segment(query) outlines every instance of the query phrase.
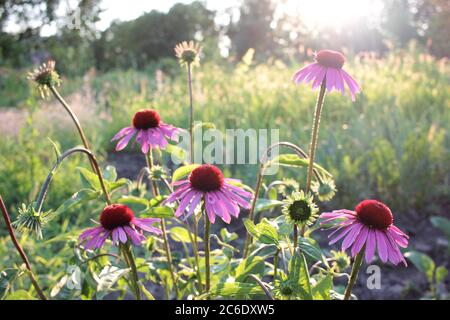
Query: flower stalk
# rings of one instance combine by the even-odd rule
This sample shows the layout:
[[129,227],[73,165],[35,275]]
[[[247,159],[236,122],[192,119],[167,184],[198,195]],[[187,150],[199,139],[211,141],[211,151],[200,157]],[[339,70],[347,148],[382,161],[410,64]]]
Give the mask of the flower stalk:
[[139,284],[139,279],[136,265],[132,250],[128,242],[126,245],[122,244],[121,245],[122,252],[124,257],[127,264],[130,269],[131,276],[130,279],[132,289],[135,296],[137,300],[141,300],[141,294]]
[[46,296],[40,287],[32,270],[31,265],[28,258],[16,237],[11,223],[10,217],[7,210],[1,195],[0,196],[0,208],[11,239],[15,247],[23,261],[26,267],[29,272],[29,276],[32,284],[41,300],[47,300]]
[[192,67],[191,63],[188,63],[187,66],[188,81],[189,97],[190,110],[189,117],[189,123],[190,145],[190,162],[193,163],[194,159],[194,137],[193,139],[194,132],[193,134],[194,126],[194,115],[193,98],[192,77]]
[[205,211],[204,216],[205,225],[204,228],[204,242],[205,260],[205,264],[206,282],[205,289],[207,293],[210,289],[210,276],[211,278],[210,269],[210,221]]
[[[178,297],[179,293],[177,283],[176,277],[173,268],[173,261],[168,239],[166,226],[164,218],[161,218],[160,224],[162,232],[163,238],[163,243],[168,265],[169,270],[173,284],[176,296]],[[153,156],[151,148],[146,155],[147,166],[150,172],[154,165],[153,160]],[[153,195],[156,197],[160,195],[159,190],[156,181],[152,179],[151,181],[152,185]]]
[[365,247],[363,247],[360,252],[359,252],[355,258],[352,269],[350,277],[350,279],[346,288],[344,296],[344,300],[349,300],[351,296],[352,291],[358,275],[360,267],[361,267],[364,254],[365,250]]

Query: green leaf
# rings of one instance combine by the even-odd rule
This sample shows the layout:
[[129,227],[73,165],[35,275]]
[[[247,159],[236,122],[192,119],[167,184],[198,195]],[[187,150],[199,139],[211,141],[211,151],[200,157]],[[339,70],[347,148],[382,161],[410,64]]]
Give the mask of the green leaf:
[[263,289],[259,285],[250,283],[243,283],[235,282],[227,283],[221,282],[216,285],[212,286],[209,292],[199,297],[202,299],[210,296],[214,296],[229,297],[238,295],[242,296],[263,295],[264,293]]
[[312,259],[314,262],[319,261],[325,261],[324,257],[321,250],[319,246],[315,240],[311,238],[306,238],[300,237],[299,240],[299,247],[302,252],[308,257]]
[[312,296],[314,300],[331,300],[331,295],[330,293],[333,287],[333,277],[330,275],[326,275],[326,276],[319,280],[319,281],[312,289]]
[[116,181],[112,182],[110,182],[106,181],[105,183],[108,190],[109,191],[111,192],[121,187],[130,183],[130,181],[129,180],[125,178],[122,178]]
[[187,158],[187,151],[182,148],[178,146],[170,144],[168,144],[164,150],[165,151],[174,156],[178,159],[182,161],[186,160]]
[[68,210],[76,205],[98,198],[101,194],[99,192],[89,189],[83,189],[78,192],[74,194],[71,198],[67,200],[56,210],[55,214],[60,214]]
[[143,217],[156,218],[173,218],[174,216],[174,212],[173,208],[167,207],[151,207],[139,213],[139,215]]
[[2,299],[7,293],[10,290],[11,286],[15,279],[19,276],[20,270],[15,268],[9,268],[0,272],[0,299]]
[[256,205],[255,208],[255,213],[260,212],[268,210],[282,205],[283,203],[283,202],[278,200],[262,199],[257,199]]
[[415,251],[410,251],[406,253],[405,252],[405,257],[409,259],[414,265],[418,270],[425,274],[429,282],[432,283],[433,281],[433,277],[435,268],[435,264],[433,260],[428,256],[425,254]]
[[450,220],[444,217],[439,216],[435,216],[430,218],[432,225],[442,231],[450,240]]
[[310,283],[310,278],[308,269],[305,258],[302,253],[296,251],[292,257],[289,263],[288,270],[288,276],[289,280],[290,280],[298,285],[298,289],[300,293],[300,297],[305,300],[312,300],[312,295]]
[[117,177],[117,172],[115,167],[110,165],[108,165],[103,172],[103,178],[109,182],[113,182],[116,181]]
[[100,190],[101,188],[98,176],[93,172],[87,169],[82,167],[78,167],[77,170],[79,171],[82,184],[84,188],[88,188],[96,190]]
[[102,270],[98,276],[94,276],[97,283],[97,291],[96,295],[98,299],[102,299],[106,294],[110,292],[115,283],[122,277],[129,273],[130,269],[120,269],[114,266],[105,266]]
[[258,275],[256,274],[263,275],[264,273],[265,267],[265,263],[263,259],[260,257],[256,256],[252,256],[241,261],[236,270],[236,274],[235,277],[237,282],[245,282],[246,279],[248,275],[253,274]]
[[18,290],[6,296],[5,300],[38,300],[34,297],[28,292],[24,290]]
[[254,237],[262,243],[267,244],[272,244],[279,245],[279,236],[276,228],[269,223],[267,219],[263,219],[257,226],[252,221],[248,219],[244,219],[244,225],[249,233]]
[[145,207],[146,207],[149,205],[149,201],[147,199],[139,197],[133,196],[125,195],[123,196],[117,200],[120,203],[127,205],[141,205]]
[[436,284],[439,285],[439,284],[444,282],[448,274],[448,270],[444,267],[442,266],[438,266],[440,267],[436,268],[435,275],[436,280]]
[[185,177],[190,174],[193,170],[199,166],[198,164],[193,164],[189,165],[183,166],[175,170],[172,177],[172,182],[175,182]]
[[[295,167],[308,167],[309,163],[309,160],[303,158],[296,154],[281,154],[270,161],[269,165],[273,165],[273,164],[282,166]],[[332,176],[329,172],[319,165],[315,163],[314,164],[314,168],[316,169],[323,174],[324,174],[331,177]]]
[[160,195],[155,197],[151,199],[150,198],[149,205],[150,207],[154,207],[158,206],[164,201],[165,197],[165,196]]
[[225,228],[222,228],[220,232],[220,235],[223,241],[223,242],[228,243],[234,240],[238,239],[238,234],[233,232],[234,233],[227,232],[229,231]]
[[[170,229],[169,234],[172,239],[177,242],[191,243],[191,238],[190,240],[189,232],[186,228],[180,227],[174,227]],[[202,241],[201,237],[197,239],[200,241]]]

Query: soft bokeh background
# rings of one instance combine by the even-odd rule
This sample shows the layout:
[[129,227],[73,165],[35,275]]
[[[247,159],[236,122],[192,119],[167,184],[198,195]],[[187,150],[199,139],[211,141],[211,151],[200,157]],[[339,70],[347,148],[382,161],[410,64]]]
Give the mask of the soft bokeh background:
[[[194,39],[203,45],[201,66],[194,71],[197,120],[212,122],[219,128],[279,128],[281,139],[308,147],[315,95],[307,86],[295,87],[290,78],[297,68],[312,60],[314,51],[325,48],[343,51],[349,57],[345,68],[362,84],[363,92],[355,103],[334,93],[327,97],[320,135],[318,162],[334,174],[339,192],[332,202],[322,205],[323,209],[352,207],[360,200],[370,197],[381,199],[392,207],[399,225],[412,236],[412,246],[448,267],[448,239],[429,222],[432,216],[450,216],[450,139],[448,130],[450,121],[450,3],[446,0],[317,0],[306,1],[284,0],[182,1],[0,0],[0,191],[13,215],[20,204],[33,201],[43,180],[54,160],[51,139],[63,150],[80,143],[67,116],[53,99],[42,101],[26,78],[27,71],[50,58],[55,59],[63,81],[61,91],[79,116],[104,165],[110,163],[116,165],[120,176],[135,178],[144,161],[135,150],[115,155],[110,139],[118,129],[128,125],[134,111],[150,105],[160,111],[164,121],[187,128],[187,90],[184,71],[175,60],[173,48],[180,41]],[[87,164],[85,160],[75,157],[64,164],[51,189],[46,206],[54,209],[81,187],[76,166]],[[418,297],[427,288],[426,279],[418,274],[392,275],[385,290],[370,293],[369,297]],[[98,213],[98,205],[92,204],[75,209],[59,218],[60,225],[48,230],[47,238],[83,227]],[[35,246],[32,239],[25,239],[29,251],[44,257],[42,272],[47,272],[49,266],[62,269],[64,265],[62,244]],[[231,166],[226,170],[253,186],[257,166]],[[10,264],[11,245],[5,236],[0,241],[0,269]],[[294,170],[284,170],[276,179],[286,176],[304,183],[304,174]],[[59,278],[56,272],[48,275],[50,281]]]

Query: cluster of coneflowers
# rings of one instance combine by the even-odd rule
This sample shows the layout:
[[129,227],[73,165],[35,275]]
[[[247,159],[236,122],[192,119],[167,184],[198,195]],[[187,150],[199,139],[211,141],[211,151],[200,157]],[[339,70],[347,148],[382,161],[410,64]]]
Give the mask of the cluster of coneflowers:
[[[320,120],[326,92],[339,91],[344,95],[347,88],[353,101],[360,90],[358,83],[343,69],[345,58],[341,53],[329,50],[317,51],[315,62],[296,72],[293,79],[296,84],[312,82],[312,88],[319,90],[312,131],[311,141],[308,154],[295,144],[283,143],[278,145],[290,147],[300,156],[307,160],[307,178],[302,191],[297,180],[285,179],[279,187],[284,199],[281,211],[285,222],[292,225],[293,250],[299,252],[298,241],[311,225],[318,224],[325,228],[335,228],[330,235],[330,245],[342,240],[342,251],[350,251],[354,261],[344,298],[349,299],[363,259],[369,264],[377,253],[382,262],[389,261],[395,265],[406,262],[399,248],[408,246],[408,237],[394,225],[393,215],[389,207],[377,200],[363,200],[352,210],[342,209],[320,214],[316,200],[323,202],[331,200],[337,191],[333,178],[316,173],[315,162]],[[248,218],[255,221],[255,209],[262,184],[265,163],[261,164],[254,192],[250,192],[239,180],[225,177],[222,171],[212,164],[188,164],[189,170],[185,179],[169,183],[166,179],[169,173],[154,161],[153,151],[164,150],[172,142],[176,142],[181,129],[164,122],[156,110],[148,108],[137,111],[128,126],[119,131],[112,139],[116,143],[116,151],[121,151],[131,144],[137,144],[147,164],[146,171],[150,180],[153,197],[164,197],[162,205],[174,207],[174,219],[192,226],[192,247],[196,265],[198,293],[207,293],[211,287],[210,244],[210,224],[214,224],[218,218],[228,224],[242,213],[248,213]],[[42,205],[55,170],[64,159],[75,153],[87,154],[102,189],[105,205],[99,216],[97,225],[82,232],[79,237],[79,244],[86,250],[100,250],[108,243],[118,247],[131,272],[128,283],[137,300],[142,298],[142,285],[136,265],[133,246],[141,246],[148,237],[161,237],[175,294],[179,299],[178,277],[173,260],[165,218],[140,218],[126,205],[113,202],[99,166],[77,117],[55,88],[60,85],[60,79],[55,70],[55,63],[50,60],[28,76],[35,82],[40,93],[44,96],[53,94],[73,119],[84,147],[72,148],[60,156],[44,184],[37,201],[31,205],[21,207],[17,221],[11,225],[6,208],[1,200],[1,208],[12,239],[30,272],[32,283],[41,298],[45,300],[45,295],[33,273],[27,257],[16,239],[12,225],[20,231],[31,230],[42,238],[41,227],[50,220],[51,212],[42,210]],[[192,82],[192,69],[199,64],[201,48],[193,42],[183,42],[175,47],[176,55],[182,65],[186,67],[189,96],[189,115],[190,155],[194,149],[193,131],[194,113]],[[278,279],[275,271],[273,280],[281,297],[294,295],[295,289],[288,283]],[[203,246],[205,266],[201,269],[199,255],[198,225],[202,215],[204,219]],[[248,256],[254,241],[248,232],[243,255]],[[336,252],[336,261],[347,262],[344,252]],[[160,190],[161,181],[167,191]]]

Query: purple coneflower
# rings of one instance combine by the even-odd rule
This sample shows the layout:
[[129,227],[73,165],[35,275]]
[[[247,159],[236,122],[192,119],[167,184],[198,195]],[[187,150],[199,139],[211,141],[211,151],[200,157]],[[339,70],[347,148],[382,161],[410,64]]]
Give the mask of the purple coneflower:
[[155,223],[160,221],[160,219],[152,218],[135,218],[133,211],[127,206],[119,204],[113,204],[105,207],[100,216],[100,226],[86,230],[79,236],[79,241],[84,244],[84,249],[97,249],[102,247],[107,239],[111,239],[114,245],[125,244],[130,240],[135,246],[139,246],[146,238],[143,233],[147,232],[159,235],[161,234],[161,230],[152,226]]
[[376,200],[364,200],[356,206],[355,211],[343,209],[325,213],[319,217],[322,218],[321,225],[334,223],[333,227],[338,229],[329,235],[331,245],[343,238],[342,249],[347,251],[351,246],[351,254],[354,258],[365,246],[365,259],[368,264],[371,261],[377,249],[381,261],[385,262],[389,261],[395,265],[401,262],[406,266],[407,264],[398,247],[407,248],[409,237],[393,224],[393,216],[391,210],[384,204]]
[[296,84],[300,84],[301,82],[308,83],[313,81],[312,87],[315,89],[321,86],[322,82],[325,82],[326,89],[330,92],[334,89],[340,91],[344,96],[345,92],[345,82],[349,89],[352,101],[355,101],[355,96],[361,89],[357,82],[345,71],[342,68],[345,62],[345,56],[339,52],[330,50],[322,50],[316,53],[315,58],[316,62],[308,65],[296,72],[293,78]]
[[226,224],[231,222],[231,216],[238,217],[240,211],[239,207],[250,209],[250,204],[249,200],[254,196],[252,194],[233,184],[239,180],[224,178],[223,173],[215,166],[208,164],[204,164],[194,169],[191,173],[188,179],[175,182],[174,185],[178,188],[164,202],[169,203],[179,200],[180,202],[179,206],[174,215],[178,217],[187,211],[186,218],[190,216],[203,199],[207,215],[210,222],[214,224],[216,215],[220,217]]
[[177,141],[178,137],[179,129],[171,125],[162,122],[158,113],[152,109],[147,109],[136,112],[133,118],[132,126],[121,129],[112,139],[111,141],[119,140],[119,141],[116,147],[116,151],[120,151],[126,147],[135,134],[137,139],[135,141],[141,145],[141,151],[146,155],[151,148],[158,147],[163,150],[168,143],[167,139]]

